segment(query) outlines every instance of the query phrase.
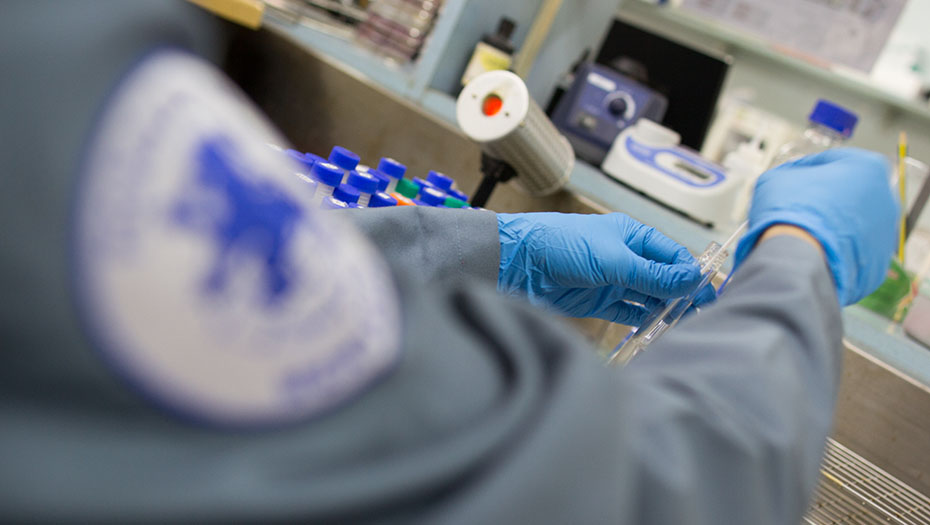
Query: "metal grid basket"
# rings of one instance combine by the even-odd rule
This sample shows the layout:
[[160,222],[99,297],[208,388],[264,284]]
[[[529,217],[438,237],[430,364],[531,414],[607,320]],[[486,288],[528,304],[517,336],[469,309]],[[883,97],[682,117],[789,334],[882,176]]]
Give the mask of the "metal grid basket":
[[835,441],[828,439],[821,470],[821,478],[812,503],[804,519],[805,523],[817,525],[834,524],[930,524],[930,499],[924,496]]

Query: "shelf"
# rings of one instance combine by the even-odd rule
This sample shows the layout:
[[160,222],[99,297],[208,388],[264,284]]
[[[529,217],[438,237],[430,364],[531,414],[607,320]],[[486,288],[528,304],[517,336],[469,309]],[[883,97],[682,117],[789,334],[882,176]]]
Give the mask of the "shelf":
[[867,76],[859,72],[840,67],[825,67],[781,51],[774,46],[749,33],[731,27],[708,18],[673,7],[665,7],[650,5],[643,2],[626,2],[617,13],[620,18],[668,37],[680,41],[683,29],[732,47],[728,52],[735,54],[734,49],[748,52],[763,57],[792,68],[825,82],[867,98],[880,102],[930,122],[930,105],[901,97],[880,88],[870,82]]
[[265,26],[290,38],[313,53],[372,85],[412,100],[419,101],[441,63],[446,47],[468,0],[446,0],[439,15],[416,60],[407,64],[396,64],[352,41],[349,33],[327,30],[326,26],[312,27],[313,21],[305,20],[299,23],[276,16],[267,16],[263,22]]
[[[710,241],[723,242],[737,225],[720,228],[708,228],[661,204],[613,180],[597,168],[578,159],[566,189],[608,210],[621,211],[645,224],[651,225],[682,244],[693,253],[701,253]],[[290,27],[283,30],[316,53],[338,64],[344,69],[358,72],[355,76],[375,87],[383,89],[414,101],[424,113],[447,125],[457,129],[454,98],[441,91],[425,88],[417,95],[410,90],[411,80],[418,73],[393,69],[376,57],[344,40],[336,44],[329,35],[309,34],[313,30]],[[851,306],[843,310],[846,339],[873,358],[897,370],[925,388],[930,388],[930,351],[907,337],[897,325],[861,307]],[[723,267],[727,272],[732,266],[732,261],[728,260]]]

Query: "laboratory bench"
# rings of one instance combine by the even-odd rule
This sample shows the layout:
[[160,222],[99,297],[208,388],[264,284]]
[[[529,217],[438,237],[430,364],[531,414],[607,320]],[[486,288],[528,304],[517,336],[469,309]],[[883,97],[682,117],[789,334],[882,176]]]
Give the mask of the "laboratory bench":
[[[450,94],[431,88],[419,69],[399,70],[379,63],[372,57],[366,57],[348,41],[320,37],[289,24],[271,23],[257,32],[229,26],[231,35],[225,69],[300,150],[324,153],[337,144],[348,146],[366,160],[390,155],[406,163],[413,174],[435,169],[451,174],[463,191],[473,191],[479,183],[479,148],[463,136],[455,123],[455,100]],[[930,494],[930,457],[923,448],[930,438],[930,351],[904,336],[897,327],[862,307],[852,306],[843,310],[846,355],[833,437],[924,494]],[[685,245],[693,253],[700,253],[710,241],[723,241],[732,231],[708,228],[616,182],[591,165],[577,161],[566,190],[544,198],[530,198],[506,184],[497,187],[487,206],[497,211],[623,212],[656,228]],[[584,333],[603,346],[612,346],[623,333],[602,321],[588,320],[578,322]]]

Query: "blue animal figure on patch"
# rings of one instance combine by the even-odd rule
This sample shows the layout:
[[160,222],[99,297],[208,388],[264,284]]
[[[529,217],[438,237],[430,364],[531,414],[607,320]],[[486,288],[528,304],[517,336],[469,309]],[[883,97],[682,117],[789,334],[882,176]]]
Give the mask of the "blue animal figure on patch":
[[225,291],[235,260],[254,258],[262,262],[264,295],[269,304],[277,303],[286,295],[295,278],[294,271],[288,257],[288,251],[298,222],[302,215],[300,206],[281,189],[264,180],[262,176],[249,176],[248,168],[236,160],[233,144],[221,137],[204,141],[197,151],[195,161],[197,169],[193,187],[185,191],[172,210],[172,219],[180,225],[209,234],[215,246],[216,256],[204,281],[204,288],[208,293],[217,294]]

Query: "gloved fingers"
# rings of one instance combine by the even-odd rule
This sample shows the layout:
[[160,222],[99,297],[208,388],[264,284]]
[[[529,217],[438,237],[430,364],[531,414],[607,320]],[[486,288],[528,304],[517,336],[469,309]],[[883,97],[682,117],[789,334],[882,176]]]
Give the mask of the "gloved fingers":
[[715,301],[717,297],[717,293],[715,289],[712,284],[708,284],[702,289],[696,293],[693,303],[696,306],[704,306]]
[[642,306],[630,304],[624,301],[618,301],[602,309],[595,317],[612,322],[637,327],[641,325],[650,311]]
[[625,283],[631,290],[643,293],[650,296],[662,299],[677,297],[689,293],[702,280],[699,267],[693,264],[666,264],[634,256],[630,258],[629,265],[625,272],[629,281]]
[[642,225],[635,239],[627,243],[633,252],[642,257],[662,263],[677,264],[694,263],[695,259],[686,248],[654,228]]
[[813,167],[838,162],[850,161],[860,165],[865,164],[867,168],[874,169],[881,172],[887,172],[891,169],[887,159],[884,155],[871,151],[857,148],[846,147],[844,148],[832,148],[818,153],[805,156],[790,162],[785,163],[780,166],[785,167]]

